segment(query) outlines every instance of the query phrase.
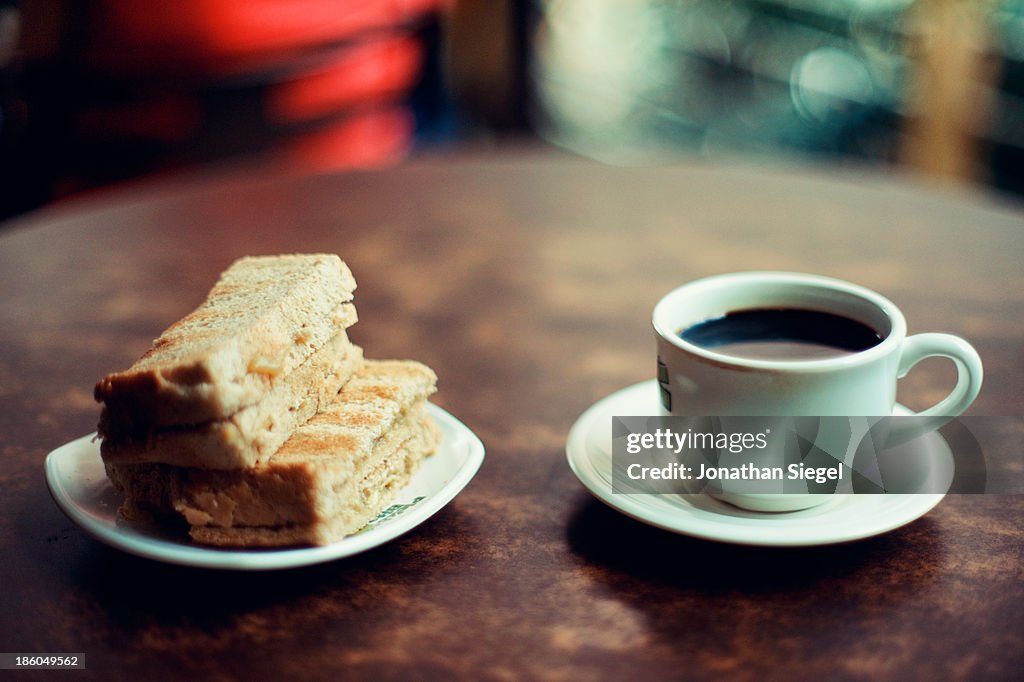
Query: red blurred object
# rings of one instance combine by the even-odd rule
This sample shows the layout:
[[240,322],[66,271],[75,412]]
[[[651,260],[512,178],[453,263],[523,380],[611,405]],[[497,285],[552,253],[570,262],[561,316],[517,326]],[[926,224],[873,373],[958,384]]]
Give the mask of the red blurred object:
[[421,48],[415,40],[409,37],[369,42],[342,52],[339,57],[312,72],[306,73],[275,85],[268,89],[265,106],[268,119],[279,122],[300,121],[326,115],[338,109],[365,101],[376,100],[401,93],[413,85],[422,63]]
[[413,145],[416,129],[410,100],[426,64],[426,41],[436,48],[439,32],[436,15],[453,3],[449,0],[77,0],[36,7],[33,35],[46,36],[25,72],[35,79],[27,90],[28,139],[13,166],[33,168],[23,184],[33,183],[42,200],[145,174],[230,158],[277,159],[296,169],[321,170],[380,165],[399,161]]
[[230,74],[271,65],[280,58],[313,46],[334,44],[370,32],[403,27],[450,4],[449,0],[173,0],[103,0],[99,3],[94,33],[97,37],[90,56],[97,64],[116,71],[131,73],[141,68],[175,71],[183,68],[207,73]]
[[387,110],[361,113],[312,133],[294,139],[283,148],[282,158],[292,167],[301,171],[318,172],[354,167],[371,167],[389,164],[400,160],[407,152],[412,139],[413,119],[410,113],[403,108],[398,107]]

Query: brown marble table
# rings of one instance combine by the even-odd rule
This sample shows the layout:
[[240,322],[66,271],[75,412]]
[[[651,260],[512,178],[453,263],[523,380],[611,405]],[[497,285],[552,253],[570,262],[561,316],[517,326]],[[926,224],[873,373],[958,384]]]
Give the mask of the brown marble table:
[[[1024,415],[1021,361],[1024,356],[1024,213],[1018,205],[965,191],[939,190],[896,176],[812,168],[730,167],[706,164],[638,169],[610,168],[543,150],[418,159],[396,169],[317,177],[285,177],[240,168],[146,182],[62,204],[7,224],[0,236],[0,652],[85,652],[88,668],[73,675],[98,679],[546,679],[1017,679],[1024,668],[1024,502],[1021,497],[950,496],[924,518],[885,535],[845,545],[798,549],[767,549],[718,544],[659,531],[607,509],[586,492],[566,465],[564,446],[571,423],[595,399],[654,374],[648,311],[665,290],[698,276],[743,269],[792,269],[843,277],[879,290],[903,306],[912,332],[941,329],[971,338],[986,364],[985,386],[970,413]],[[42,462],[50,449],[93,430],[98,415],[91,386],[104,373],[127,366],[164,327],[197,304],[220,271],[241,254],[326,250],[342,254],[357,275],[360,321],[351,334],[374,357],[414,357],[433,365],[441,379],[437,402],[470,425],[488,447],[485,465],[463,493],[429,521],[393,542],[351,558],[306,568],[262,573],[222,572],[166,565],[121,553],[90,538],[62,515],[47,492]],[[918,408],[947,392],[953,373],[940,361],[929,361],[901,384],[900,400]]]

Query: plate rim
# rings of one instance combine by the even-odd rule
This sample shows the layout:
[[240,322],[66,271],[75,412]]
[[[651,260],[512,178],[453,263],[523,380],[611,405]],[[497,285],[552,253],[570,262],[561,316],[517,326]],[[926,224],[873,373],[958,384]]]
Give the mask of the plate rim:
[[[585,469],[587,465],[596,472],[597,467],[586,443],[591,427],[617,400],[623,400],[628,394],[649,388],[652,397],[657,398],[654,389],[655,379],[648,379],[619,389],[599,399],[586,408],[572,425],[566,443],[566,457],[570,468],[582,485],[596,498],[611,508],[637,521],[677,534],[728,544],[770,547],[798,547],[821,546],[853,542],[889,532],[918,519],[932,509],[945,497],[945,493],[899,494],[860,496],[874,498],[896,505],[895,510],[903,513],[893,515],[888,521],[861,525],[860,529],[839,529],[830,536],[788,537],[779,530],[786,530],[782,523],[811,518],[823,509],[856,505],[858,496],[852,495],[799,513],[805,516],[783,518],[777,513],[768,513],[748,512],[750,519],[776,523],[772,526],[752,531],[753,524],[740,524],[723,515],[721,521],[710,523],[706,520],[686,523],[687,517],[681,515],[673,522],[667,521],[633,498],[649,498],[647,494],[612,493],[610,484],[606,485]],[[765,530],[774,531],[760,536]]]
[[[175,542],[164,538],[148,536],[137,528],[112,526],[82,512],[73,502],[79,499],[71,494],[58,468],[70,457],[84,457],[77,448],[93,445],[82,441],[95,441],[95,433],[70,440],[55,448],[46,456],[44,464],[47,486],[51,496],[65,516],[96,540],[127,553],[163,563],[211,569],[262,571],[302,567],[349,557],[384,544],[408,532],[430,518],[452,501],[476,475],[485,459],[485,448],[479,437],[461,421],[445,409],[429,402],[426,409],[444,431],[448,428],[457,436],[456,442],[443,438],[438,450],[448,447],[465,447],[465,460],[439,489],[403,513],[373,528],[348,536],[328,545],[279,549],[223,549]],[[421,467],[407,486],[423,473]],[[95,446],[95,456],[99,461],[99,450]]]

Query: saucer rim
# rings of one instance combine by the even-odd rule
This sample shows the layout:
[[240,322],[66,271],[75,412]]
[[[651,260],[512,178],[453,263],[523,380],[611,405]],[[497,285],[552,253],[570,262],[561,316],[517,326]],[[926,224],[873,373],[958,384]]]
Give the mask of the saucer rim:
[[[581,483],[594,497],[613,509],[635,520],[673,533],[729,544],[772,547],[806,547],[847,543],[881,535],[913,522],[930,511],[945,497],[945,493],[865,495],[850,495],[806,509],[790,512],[758,512],[736,509],[725,503],[715,501],[731,514],[708,512],[695,506],[681,495],[615,493],[611,491],[610,474],[606,482],[588,471],[588,466],[597,471],[597,466],[587,440],[599,418],[616,414],[636,413],[637,398],[646,390],[653,413],[657,413],[656,379],[650,379],[619,389],[590,405],[574,422],[566,442],[566,456],[570,468]],[[843,511],[835,520],[839,523],[820,523],[836,510]],[[940,433],[930,434],[948,448]],[[866,519],[862,518],[865,511],[874,511]]]

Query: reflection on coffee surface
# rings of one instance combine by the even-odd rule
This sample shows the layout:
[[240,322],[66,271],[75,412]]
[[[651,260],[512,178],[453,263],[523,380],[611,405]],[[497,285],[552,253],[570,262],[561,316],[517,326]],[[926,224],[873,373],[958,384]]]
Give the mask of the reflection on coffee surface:
[[861,322],[838,314],[813,310],[792,308],[761,308],[729,312],[723,316],[701,322],[679,332],[681,338],[691,343],[722,353],[745,358],[803,360],[836,357],[856,353],[876,346],[883,339],[877,331]]

